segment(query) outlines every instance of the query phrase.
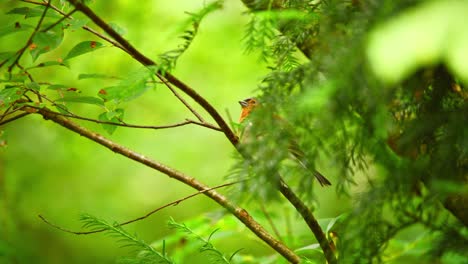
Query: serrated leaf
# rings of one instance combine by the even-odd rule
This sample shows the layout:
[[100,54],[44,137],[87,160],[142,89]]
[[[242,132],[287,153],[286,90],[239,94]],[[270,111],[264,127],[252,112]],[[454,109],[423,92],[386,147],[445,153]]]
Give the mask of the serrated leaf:
[[6,36],[6,35],[23,31],[29,30],[33,30],[34,28],[34,26],[27,24],[18,22],[14,22],[16,23],[13,23],[0,27],[0,37]]
[[78,78],[79,80],[84,79],[88,79],[92,78],[99,79],[116,79],[118,78],[113,76],[102,74],[79,74]]
[[102,99],[96,97],[86,96],[67,96],[56,100],[56,102],[61,102],[80,103],[91,104],[93,105],[104,106],[104,103]]
[[74,57],[97,50],[98,49],[104,47],[102,43],[94,41],[83,41],[73,47],[65,58],[64,60],[68,60]]

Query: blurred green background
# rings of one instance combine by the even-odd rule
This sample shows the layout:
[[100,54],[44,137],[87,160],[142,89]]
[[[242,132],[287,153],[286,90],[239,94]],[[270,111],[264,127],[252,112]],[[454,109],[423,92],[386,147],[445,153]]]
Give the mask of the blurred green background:
[[[2,127],[9,146],[0,150],[0,232],[5,263],[114,263],[117,258],[132,253],[130,249],[121,248],[115,239],[103,234],[84,236],[71,235],[51,228],[37,217],[40,213],[53,222],[74,230],[80,230],[79,215],[84,212],[112,221],[120,222],[140,216],[153,209],[190,194],[195,191],[160,173],[112,152],[37,115],[31,115]],[[245,55],[242,44],[243,30],[248,19],[241,1],[227,1],[223,9],[208,16],[201,24],[198,35],[187,52],[180,59],[174,74],[195,89],[209,101],[228,119],[228,112],[236,122],[239,111],[238,100],[255,95],[256,86],[267,72],[266,66],[253,54]],[[75,121],[129,148],[186,173],[211,186],[225,182],[232,163],[233,148],[222,133],[196,126],[188,126],[166,130],[149,130],[120,128],[110,137],[98,124]],[[126,30],[124,37],[144,54],[153,59],[160,53],[174,48],[183,41],[178,37],[182,32],[180,27],[189,17],[183,12],[199,10],[206,1],[183,0],[165,1],[96,1],[90,6],[106,21],[115,23]],[[32,70],[37,80],[66,84],[79,89],[85,94],[95,96],[100,89],[116,83],[112,81],[91,79],[78,80],[79,73],[97,73],[125,77],[129,72],[139,69],[140,65],[120,50],[105,43],[107,47],[71,60],[71,69],[57,66]],[[144,125],[160,125],[178,122],[193,117],[164,86],[159,86],[125,105],[125,122]],[[166,226],[170,216],[180,223],[221,208],[202,195],[175,206],[168,208],[145,220],[126,227],[131,233],[135,232],[146,241],[157,241],[174,232]],[[252,236],[248,230],[239,229],[239,234],[234,234],[222,243],[215,243],[220,249],[231,253],[240,248],[244,248],[243,254],[263,255],[272,253],[268,247]],[[348,203],[337,200],[333,187],[320,190],[318,218],[336,217]],[[64,56],[78,41],[98,39],[84,30],[71,31],[67,29],[63,44],[56,50],[40,57],[38,62],[53,60]],[[2,38],[0,51],[12,51],[23,45],[28,37],[28,33],[18,33]],[[0,1],[0,24],[12,18],[4,13],[13,8],[27,5],[18,1]],[[103,111],[96,106],[78,105],[71,108],[78,114],[95,118]],[[294,213],[291,224],[299,229],[306,228]],[[286,210],[281,206],[273,204],[268,210]],[[26,65],[31,63],[29,53],[23,56]],[[325,167],[322,172],[334,180]],[[247,210],[255,206],[245,203]],[[38,18],[29,19],[32,25]],[[198,258],[192,258],[190,263],[195,263]],[[220,192],[229,194],[228,189]],[[81,14],[73,14],[80,19]]]

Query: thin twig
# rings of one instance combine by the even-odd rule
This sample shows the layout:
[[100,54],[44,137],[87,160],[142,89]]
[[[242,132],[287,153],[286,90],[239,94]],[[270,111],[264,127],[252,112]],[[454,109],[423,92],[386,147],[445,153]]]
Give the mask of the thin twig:
[[[221,131],[220,128],[210,124],[198,122],[193,120],[187,119],[185,121],[173,124],[167,125],[156,126],[144,125],[139,125],[124,123],[119,123],[108,121],[103,121],[86,117],[80,116],[72,113],[68,110],[68,114],[56,112],[49,110],[50,112],[61,116],[92,122],[100,124],[104,124],[130,128],[149,129],[157,130],[173,128],[187,125],[192,124],[198,125],[218,131]],[[29,107],[38,110],[42,109],[42,107],[28,106]]]
[[[175,206],[182,202],[187,200],[191,198],[212,190],[218,189],[224,187],[239,183],[240,182],[230,182],[232,183],[227,183],[196,192],[183,198],[179,199],[164,205],[153,210],[144,215],[131,220],[126,221],[118,224],[115,224],[114,227],[120,227],[139,221],[143,220],[147,218],[157,212],[161,210],[170,206]],[[106,228],[90,231],[75,231],[68,229],[62,227],[58,225],[52,223],[43,216],[39,214],[38,217],[42,220],[47,224],[61,231],[77,235],[85,235],[103,232],[107,230]]]
[[182,104],[183,104],[197,117],[200,122],[205,123],[205,122],[201,115],[192,107],[187,103],[185,99],[178,94],[176,90],[172,87],[170,83],[165,80],[164,77],[159,74],[157,74],[157,76],[166,86],[179,100]]
[[[167,125],[157,126],[143,125],[139,125],[124,123],[119,123],[108,121],[103,121],[76,115],[77,114],[68,114],[51,111],[49,111],[57,115],[60,115],[66,117],[83,120],[100,124],[105,124],[123,127],[133,128],[148,129],[152,129],[156,130],[161,129],[166,129],[178,127],[193,124],[209,128],[220,132],[220,129],[210,124],[202,123],[192,120],[186,119],[185,121],[173,124]],[[27,106],[36,109],[41,109],[41,107]]]
[[[100,38],[105,40],[110,43],[114,46],[121,49],[126,52],[127,52],[121,45],[110,38],[104,35],[85,25],[86,26],[82,26],[83,29],[91,33]],[[44,2],[39,2],[27,0],[20,0],[20,1],[37,5],[45,6],[48,3]],[[51,4],[50,7],[51,8],[58,13],[64,16],[68,15],[67,14],[63,12],[63,11]],[[69,16],[68,18],[70,19],[74,19],[73,17]]]
[[[74,5],[76,9],[80,11],[93,21],[97,25],[122,46],[127,53],[142,64],[146,66],[152,66],[156,63],[141,53],[111,27],[88,7],[80,1],[76,0],[69,0],[70,3]],[[215,108],[203,97],[197,92],[189,86],[171,74],[166,72],[163,76],[169,82],[189,96],[209,113],[233,145],[236,146],[238,142],[238,138]],[[160,71],[159,74],[163,74]]]
[[46,32],[54,27],[66,19],[70,17],[73,13],[77,11],[77,9],[73,9],[73,10],[66,14],[56,22],[52,24],[46,28],[40,31],[45,32]]

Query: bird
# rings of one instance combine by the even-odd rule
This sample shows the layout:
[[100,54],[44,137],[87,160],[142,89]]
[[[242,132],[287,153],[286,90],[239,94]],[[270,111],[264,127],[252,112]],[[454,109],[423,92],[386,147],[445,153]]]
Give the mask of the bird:
[[[253,126],[252,121],[248,120],[251,113],[260,106],[259,101],[255,98],[249,98],[239,101],[241,107],[241,111],[238,123],[243,126],[240,136],[241,142],[248,142],[243,138],[251,137],[247,131]],[[288,150],[291,158],[296,161],[305,169],[311,172],[315,177],[318,181],[321,186],[328,186],[332,185],[330,181],[324,176],[319,172],[315,170],[310,168],[306,159],[305,158],[305,154],[299,147],[296,141],[292,140],[289,143]],[[284,123],[286,122],[283,118],[275,116],[275,118],[280,120]]]

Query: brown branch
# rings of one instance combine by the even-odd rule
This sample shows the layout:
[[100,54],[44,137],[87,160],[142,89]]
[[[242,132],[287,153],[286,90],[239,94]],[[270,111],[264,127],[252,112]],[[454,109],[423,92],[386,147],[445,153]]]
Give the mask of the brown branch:
[[38,110],[38,114],[42,115],[45,119],[50,120],[103,146],[117,153],[144,165],[159,171],[166,175],[183,183],[199,191],[205,191],[204,194],[226,209],[237,218],[258,237],[292,263],[299,263],[300,259],[294,252],[272,236],[257,222],[254,220],[246,210],[238,206],[219,193],[213,190],[206,190],[210,188],[197,180],[185,174],[133,151],[118,144],[102,136],[83,127],[60,115],[54,113],[45,108]]
[[[240,182],[232,182],[223,184],[203,190],[197,192],[182,198],[169,203],[155,209],[142,216],[114,225],[114,227],[121,227],[128,224],[143,220],[147,218],[157,212],[161,210],[170,206],[175,206],[182,202],[187,200],[191,198],[205,193],[205,192],[221,188],[235,184]],[[101,229],[90,231],[75,231],[68,229],[62,227],[58,225],[52,223],[43,216],[42,215],[38,215],[39,218],[47,224],[61,231],[77,235],[85,235],[103,232],[108,229]]]
[[295,193],[281,180],[280,185],[280,190],[283,195],[289,200],[300,214],[313,233],[322,249],[328,264],[334,264],[338,263],[331,246],[333,242],[328,240],[325,234],[311,211]]
[[[211,115],[223,132],[233,145],[237,145],[238,141],[238,137],[234,133],[218,112],[207,100],[186,84],[168,72],[164,74],[158,70],[157,74],[164,76],[165,79],[189,96]],[[156,63],[141,53],[96,14],[89,8],[80,1],[76,0],[69,0],[70,3],[74,5],[76,9],[80,11],[93,21],[97,25],[122,46],[124,50],[136,60],[146,66],[152,66]]]

